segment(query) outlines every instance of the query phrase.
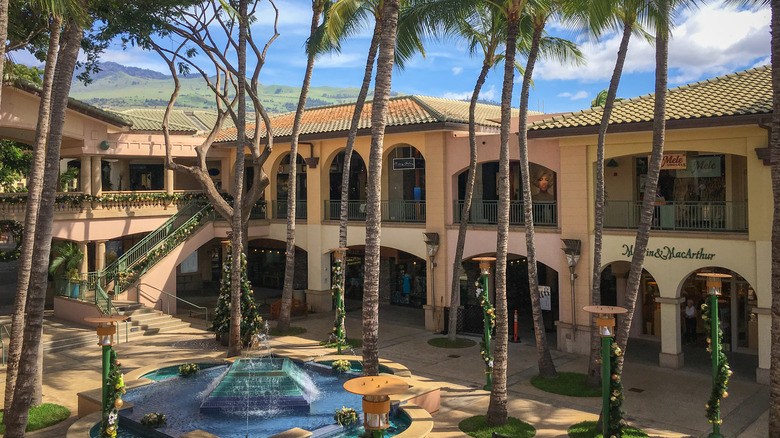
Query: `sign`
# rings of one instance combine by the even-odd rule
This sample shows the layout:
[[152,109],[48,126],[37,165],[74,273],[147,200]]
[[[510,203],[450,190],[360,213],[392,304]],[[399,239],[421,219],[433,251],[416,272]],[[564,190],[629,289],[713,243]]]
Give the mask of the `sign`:
[[687,169],[683,170],[678,170],[676,174],[677,178],[706,177],[721,177],[721,160],[720,156],[705,156],[703,157],[692,158],[688,163]]
[[198,272],[198,252],[196,249],[192,254],[182,261],[180,265],[181,270],[181,274],[185,274],[196,273]]
[[[704,247],[696,250],[690,248],[684,249],[678,249],[674,247],[665,246],[661,248],[653,249],[648,248],[645,253],[645,257],[651,257],[663,260],[683,259],[696,260],[713,260],[716,255],[717,254],[705,252]],[[633,256],[634,250],[634,245],[622,244],[623,252],[620,254],[629,258]]]
[[538,286],[539,290],[540,300],[540,306],[541,310],[546,311],[552,311],[551,296],[551,290],[550,286],[542,286]]
[[415,158],[412,157],[408,158],[393,158],[393,170],[411,170],[415,169]]
[[[685,170],[687,167],[687,159],[685,153],[673,153],[671,154],[664,154],[662,158],[661,166],[661,170]],[[650,156],[648,156],[648,163],[650,160]]]

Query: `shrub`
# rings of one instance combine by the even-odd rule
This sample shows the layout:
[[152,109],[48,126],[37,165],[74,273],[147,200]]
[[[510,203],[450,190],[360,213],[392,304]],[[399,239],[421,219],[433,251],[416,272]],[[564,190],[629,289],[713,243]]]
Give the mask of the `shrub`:
[[338,424],[342,426],[346,426],[354,423],[358,421],[358,416],[355,410],[350,408],[343,407],[335,411],[334,419]]
[[157,412],[145,414],[139,422],[143,425],[152,428],[159,428],[165,426],[167,422],[167,418],[164,414]]
[[338,372],[347,372],[351,370],[351,365],[350,361],[343,359],[339,360],[333,361],[331,365],[334,370]]
[[200,369],[198,365],[194,363],[186,363],[181,365],[180,365],[178,370],[179,374],[183,377],[188,377],[193,375],[197,373]]

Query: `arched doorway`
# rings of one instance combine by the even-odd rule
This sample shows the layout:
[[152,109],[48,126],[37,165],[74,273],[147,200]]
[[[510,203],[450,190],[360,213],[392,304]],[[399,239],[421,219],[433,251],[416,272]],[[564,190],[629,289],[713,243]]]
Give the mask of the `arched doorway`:
[[[657,283],[651,274],[643,269],[641,274],[638,294],[629,337],[651,336],[660,339],[661,333],[661,320],[660,305],[656,300],[661,296]],[[626,295],[628,275],[631,263],[623,261],[617,261],[607,265],[602,271],[601,278],[601,304],[609,306],[624,306],[626,302]]]
[[[363,159],[357,152],[353,152],[350,162],[350,170],[347,211],[347,218],[350,220],[365,220],[366,192],[367,170]],[[338,220],[340,216],[342,183],[342,177],[345,159],[345,152],[341,151],[335,156],[329,168],[330,172],[329,179],[330,188],[329,195],[329,207],[326,211],[326,220]]]
[[387,177],[387,201],[383,201],[382,220],[392,222],[425,222],[425,204],[426,195],[425,184],[425,160],[419,150],[409,145],[397,145],[388,152],[389,162]]
[[[426,264],[425,260],[407,252],[383,246],[380,250],[380,302],[389,302],[390,304],[420,308],[426,303],[427,291]],[[345,295],[346,299],[362,300],[365,257],[365,247],[361,245],[349,246],[345,260]]]
[[[277,186],[276,200],[273,206],[273,218],[280,219],[286,219],[287,215],[287,204],[288,190],[290,186],[290,166],[291,160],[288,152],[280,163],[277,172]],[[302,157],[298,154],[296,162],[296,181],[295,185],[296,191],[296,219],[307,219],[307,189],[306,166]]]

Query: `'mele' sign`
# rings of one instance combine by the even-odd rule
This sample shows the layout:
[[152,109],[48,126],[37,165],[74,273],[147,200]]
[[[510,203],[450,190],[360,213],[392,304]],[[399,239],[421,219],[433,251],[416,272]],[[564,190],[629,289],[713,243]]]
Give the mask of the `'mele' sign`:
[[[647,249],[645,253],[645,257],[651,257],[663,260],[681,259],[698,260],[713,260],[716,254],[712,253],[707,253],[702,247],[697,251],[690,248],[678,250],[674,247],[664,246],[663,248],[651,249]],[[628,257],[632,257],[634,252],[634,245],[622,244],[623,250],[622,255]]]

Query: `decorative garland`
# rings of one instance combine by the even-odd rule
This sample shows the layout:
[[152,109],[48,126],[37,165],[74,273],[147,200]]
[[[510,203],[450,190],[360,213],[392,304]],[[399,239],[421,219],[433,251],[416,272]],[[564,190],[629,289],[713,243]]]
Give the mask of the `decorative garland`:
[[493,361],[494,359],[489,350],[485,341],[485,338],[489,338],[491,337],[496,324],[495,310],[492,304],[491,304],[486,290],[482,288],[478,279],[475,283],[476,289],[475,293],[477,298],[478,298],[485,314],[489,319],[490,332],[485,335],[480,343],[480,349],[481,357],[485,362],[489,372],[491,372],[493,368]]
[[152,428],[157,428],[164,427],[167,423],[167,419],[166,415],[159,412],[155,412],[146,414],[141,418],[140,423],[145,426]]
[[110,367],[108,377],[106,384],[107,388],[107,398],[103,407],[104,411],[104,416],[101,425],[100,438],[112,438],[116,437],[118,428],[118,411],[123,405],[122,395],[126,393],[126,388],[123,379],[123,375],[121,371],[121,365],[116,358],[116,353],[112,350],[110,353]]
[[332,331],[336,334],[337,340],[337,344],[346,345],[344,325],[345,317],[346,313],[344,308],[343,291],[343,275],[342,260],[336,260],[332,269],[333,270],[332,289],[332,295],[335,299],[336,317]]
[[351,408],[341,407],[343,408],[335,410],[334,420],[341,426],[346,426],[354,423],[358,421],[358,416],[355,410]]
[[18,259],[21,253],[20,249],[22,244],[22,239],[24,227],[21,223],[13,220],[0,220],[0,232],[12,234],[16,242],[16,246],[12,249],[7,251],[0,251],[0,262],[9,262]]
[[331,365],[332,369],[338,372],[342,373],[347,372],[351,370],[351,362],[347,360],[343,359],[339,360],[337,360],[333,361]]
[[[116,202],[144,202],[161,200],[164,201],[177,201],[181,200],[185,201],[197,199],[207,199],[206,194],[199,192],[175,193],[171,194],[164,192],[155,192],[147,193],[131,193],[109,194],[103,194],[95,196],[86,194],[69,194],[57,195],[55,198],[55,204],[64,204],[72,206],[78,206],[84,202],[97,202],[101,203]],[[27,194],[17,194],[13,195],[4,195],[0,196],[0,203],[9,204],[23,204],[27,202]]]
[[610,415],[608,427],[608,432],[611,437],[618,437],[622,436],[624,424],[623,420],[625,414],[621,407],[624,399],[623,388],[621,377],[618,373],[618,358],[622,355],[622,351],[614,340],[612,339],[610,351],[610,373],[611,377],[610,384]]
[[[727,387],[729,378],[733,373],[730,369],[726,355],[721,349],[719,349],[718,360],[718,368],[709,399],[706,405],[706,416],[710,423],[722,423],[722,419],[719,418],[720,399],[728,397]],[[712,309],[706,302],[701,305],[703,323],[708,334],[707,343],[708,343],[707,350],[712,356],[712,338],[709,336],[712,332]],[[722,337],[723,333],[719,325],[717,329],[717,339],[718,345],[722,345]]]

